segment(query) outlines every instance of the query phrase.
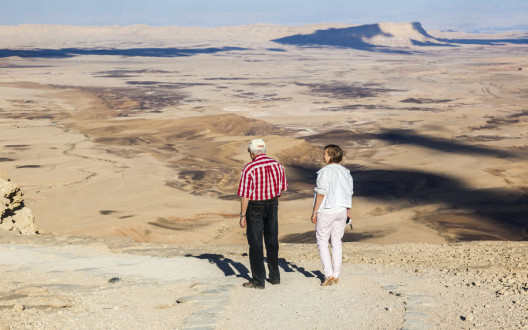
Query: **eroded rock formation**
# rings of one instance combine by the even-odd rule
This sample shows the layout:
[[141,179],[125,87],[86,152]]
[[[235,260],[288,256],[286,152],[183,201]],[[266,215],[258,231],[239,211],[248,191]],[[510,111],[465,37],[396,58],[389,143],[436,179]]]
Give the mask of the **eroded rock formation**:
[[12,182],[5,171],[0,170],[0,229],[5,230],[16,231],[22,234],[32,234],[39,233],[34,223],[34,217],[31,210],[25,206],[23,195],[19,187]]

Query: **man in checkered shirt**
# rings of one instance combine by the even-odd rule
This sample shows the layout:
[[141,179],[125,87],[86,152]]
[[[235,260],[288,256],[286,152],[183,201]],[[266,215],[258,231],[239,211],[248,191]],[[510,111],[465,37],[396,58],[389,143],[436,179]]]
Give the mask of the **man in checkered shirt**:
[[238,193],[241,198],[240,226],[246,230],[249,247],[249,255],[252,275],[252,279],[242,285],[247,288],[264,289],[266,280],[266,272],[264,264],[263,243],[264,238],[269,275],[268,281],[272,284],[280,284],[280,276],[278,264],[278,252],[279,248],[278,237],[278,199],[287,188],[287,183],[284,168],[279,162],[266,156],[266,143],[261,139],[252,139],[249,144],[248,151],[252,161],[246,164],[242,172]]

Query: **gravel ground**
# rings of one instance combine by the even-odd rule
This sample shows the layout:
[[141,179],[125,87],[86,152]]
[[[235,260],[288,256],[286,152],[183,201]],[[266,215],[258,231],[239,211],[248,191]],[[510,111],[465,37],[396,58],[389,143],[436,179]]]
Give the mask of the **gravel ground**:
[[197,328],[222,329],[245,328],[270,329],[282,328],[301,329],[401,329],[435,328],[440,329],[519,329],[528,328],[528,242],[479,242],[448,244],[403,244],[381,245],[350,243],[344,245],[345,262],[339,284],[324,288],[319,286],[322,277],[316,246],[309,244],[281,244],[282,281],[280,285],[268,285],[265,290],[244,289],[242,285],[250,272],[246,245],[182,247],[166,244],[138,243],[116,238],[91,238],[47,235],[29,236],[0,233],[1,262],[0,297],[0,329],[119,329],[188,329]]

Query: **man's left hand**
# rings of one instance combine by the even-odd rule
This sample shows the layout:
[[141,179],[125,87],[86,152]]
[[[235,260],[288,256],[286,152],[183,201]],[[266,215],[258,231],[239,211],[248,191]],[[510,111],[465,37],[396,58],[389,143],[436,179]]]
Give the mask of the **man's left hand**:
[[241,216],[240,219],[240,226],[241,228],[245,228],[247,224],[246,219],[246,217],[245,216]]

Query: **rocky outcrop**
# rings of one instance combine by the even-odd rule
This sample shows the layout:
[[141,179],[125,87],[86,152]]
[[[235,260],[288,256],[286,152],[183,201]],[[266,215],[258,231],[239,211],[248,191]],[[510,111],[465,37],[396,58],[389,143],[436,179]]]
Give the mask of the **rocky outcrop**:
[[0,230],[16,231],[21,234],[36,234],[38,231],[34,223],[34,217],[31,210],[25,206],[23,195],[19,187],[12,182],[5,171],[0,170]]
[[273,40],[271,40],[278,43],[302,46],[332,46],[365,50],[372,51],[405,53],[405,51],[398,48],[409,48],[415,46],[448,46],[426,32],[426,31],[418,21],[412,23],[385,23],[371,24],[341,28],[332,28],[324,30],[318,30],[310,34],[301,34],[293,35]]

